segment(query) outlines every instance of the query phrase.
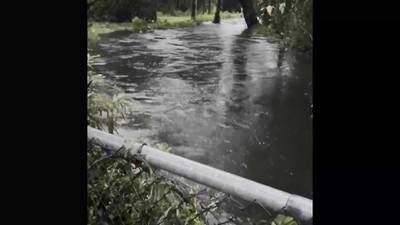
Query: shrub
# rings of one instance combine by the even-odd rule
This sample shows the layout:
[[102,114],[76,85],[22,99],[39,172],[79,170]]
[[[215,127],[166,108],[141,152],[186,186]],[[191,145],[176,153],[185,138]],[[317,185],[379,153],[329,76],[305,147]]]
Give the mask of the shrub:
[[312,48],[313,36],[312,23],[313,25],[313,0],[278,0],[274,1],[266,0],[258,0],[258,6],[262,11],[261,20],[264,25],[270,32],[276,36],[285,44],[291,47],[303,49],[307,49]]
[[132,21],[132,27],[133,31],[137,33],[141,33],[151,31],[153,30],[150,26],[148,22],[144,20],[137,17],[135,17]]
[[[87,150],[88,182],[87,191],[88,225],[127,224],[175,224],[204,225],[203,220],[198,215],[196,200],[188,201],[182,198],[182,194],[174,183],[155,174],[151,168],[138,159],[140,156],[131,155],[128,148],[113,154],[105,152],[99,147],[89,142]],[[129,106],[123,97],[123,92],[105,80],[101,74],[96,73],[93,64],[96,57],[88,54],[88,125],[100,129],[107,129],[109,133],[116,132],[119,120],[123,118]],[[157,145],[166,152],[172,150],[166,145]]]

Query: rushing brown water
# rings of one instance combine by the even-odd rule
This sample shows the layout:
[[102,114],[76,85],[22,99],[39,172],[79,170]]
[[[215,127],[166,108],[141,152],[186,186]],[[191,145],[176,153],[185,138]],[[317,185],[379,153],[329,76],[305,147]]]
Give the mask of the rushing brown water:
[[262,183],[283,190],[312,199],[312,53],[308,54],[286,51],[266,39],[247,35],[246,26],[242,18],[223,21],[220,25],[208,23],[193,28],[158,30],[153,33],[137,34],[126,32],[118,32],[105,36],[95,47],[96,53],[101,55],[97,67],[108,78],[124,89],[134,104],[136,112],[122,126],[119,133],[124,137],[144,139],[153,142],[166,143],[174,149],[174,153]]

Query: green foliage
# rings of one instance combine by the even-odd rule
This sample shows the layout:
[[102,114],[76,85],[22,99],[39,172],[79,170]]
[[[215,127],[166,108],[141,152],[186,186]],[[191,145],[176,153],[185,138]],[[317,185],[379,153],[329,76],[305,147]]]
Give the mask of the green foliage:
[[[176,16],[167,15],[160,13],[158,15],[158,20],[156,23],[150,24],[156,29],[161,29],[178,28],[195,26],[203,22],[211,21],[215,18],[213,14],[198,14],[196,17],[195,21],[193,21],[190,15],[191,14],[185,13],[180,14],[182,15]],[[242,17],[242,13],[237,13],[221,12],[221,19],[237,18]]]
[[[92,0],[88,3],[90,6],[88,12],[88,20],[99,21],[116,22],[118,23],[123,22],[127,22],[131,21],[135,17],[137,17],[148,20],[155,20],[154,16],[156,11],[155,5],[153,1],[145,0]],[[90,5],[90,2],[94,2],[94,3]]]
[[[186,17],[187,16],[191,16],[190,15],[192,0],[178,0],[180,1],[174,0],[158,0],[158,6],[157,10],[165,14],[176,16],[183,15],[179,13],[185,12]],[[205,12],[207,11],[208,7],[208,0],[197,0],[197,9],[198,13]],[[212,9],[213,7],[214,9],[216,2],[216,0],[211,0]]]
[[[157,11],[174,16],[190,16],[192,0],[118,0],[87,0],[89,5],[88,16],[89,20],[108,22],[128,22],[135,17],[147,20],[156,20],[155,13]],[[208,0],[197,0],[198,14],[207,12],[208,7]],[[216,0],[212,0],[212,8],[214,8]]]
[[93,46],[95,42],[99,40],[102,35],[105,34],[117,31],[126,30],[132,30],[132,24],[130,23],[119,23],[99,22],[93,22],[88,28],[88,41],[89,47]]
[[274,1],[268,0],[258,0],[258,8],[264,10],[263,16],[261,17],[263,24],[266,28],[263,32],[274,36],[284,44],[290,47],[304,49],[308,49],[312,48],[313,36],[313,32],[312,28],[313,22],[313,0],[278,0]]
[[140,19],[137,17],[135,17],[132,21],[132,30],[136,33],[141,33],[151,31],[153,31],[153,29],[149,24],[148,22],[142,19]]
[[88,53],[88,82],[87,107],[88,125],[98,129],[102,129],[107,128],[109,133],[113,133],[117,130],[118,126],[118,120],[123,119],[128,111],[129,105],[122,90],[112,85],[104,79],[104,76],[95,72],[93,66],[94,60],[97,56],[92,56]]
[[[157,170],[153,169],[143,161],[140,155],[132,155],[128,149],[122,149],[112,154],[108,154],[94,144],[88,143],[87,154],[88,179],[87,194],[88,225],[128,224],[132,225],[147,224],[173,225],[177,224],[194,225],[205,225],[205,220],[202,214],[206,207],[211,211],[220,206],[215,195],[210,203],[204,204],[197,200],[196,195],[198,188],[190,185],[190,190],[179,187],[178,182],[167,179],[159,175]],[[123,97],[122,91],[108,83],[103,76],[97,73],[93,65],[96,57],[88,54],[88,125],[102,129],[107,129],[111,133],[116,132],[119,120],[124,117],[129,106]],[[296,221],[290,217],[279,215],[270,223],[266,220],[257,221],[256,224],[285,225],[297,225]],[[156,148],[168,152],[172,150],[167,144],[155,144]],[[200,212],[200,203],[203,207]]]
[[177,224],[200,225],[204,224],[200,217],[195,217],[198,213],[195,201],[185,202],[180,193],[171,181],[162,179],[154,174],[151,169],[143,170],[136,166],[136,157],[125,151],[113,158],[106,158],[103,152],[98,147],[91,145],[88,151],[88,225],[107,224],[172,224]]
[[[182,194],[174,183],[155,174],[151,168],[140,160],[140,155],[132,155],[128,149],[118,151],[109,156],[98,146],[88,143],[87,156],[88,175],[87,198],[88,225],[128,224],[133,225],[138,224],[154,224],[171,225],[176,224],[203,225],[204,223],[198,212],[196,200],[188,201],[182,198]],[[96,73],[93,64],[96,57],[88,54],[88,125],[101,129],[107,128],[110,133],[116,132],[119,120],[123,118],[129,106],[125,100],[122,91],[108,83],[101,74]],[[172,149],[166,145],[160,144],[156,146],[166,152]]]
[[295,222],[294,218],[280,214],[279,215],[278,214],[272,222],[271,225],[298,225],[296,221]]
[[171,152],[172,150],[172,148],[166,144],[164,144],[158,143],[157,145],[156,143],[156,148],[162,151],[167,152]]
[[[158,14],[158,20],[155,22],[150,22],[138,18],[134,18],[131,22],[123,23],[96,22],[93,22],[89,28],[88,26],[88,42],[89,46],[93,46],[96,41],[104,34],[122,30],[127,30],[139,33],[150,32],[154,31],[156,29],[164,29],[179,28],[196,26],[199,23],[213,20],[214,16],[213,14],[202,14],[197,16],[194,22],[189,15],[182,13],[182,15],[176,16],[166,15],[160,12]],[[222,12],[221,15],[222,19],[237,18],[242,17],[242,13],[236,13]]]
[[[158,143],[154,144],[154,147],[159,150],[166,152],[171,152],[172,150],[172,149],[168,144],[164,143]],[[140,139],[141,140],[137,140],[136,143],[142,144],[147,143],[144,140]]]

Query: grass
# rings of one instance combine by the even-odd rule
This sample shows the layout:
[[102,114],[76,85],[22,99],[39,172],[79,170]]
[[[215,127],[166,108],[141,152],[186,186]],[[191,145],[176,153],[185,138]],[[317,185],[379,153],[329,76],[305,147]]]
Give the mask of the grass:
[[[201,14],[196,16],[196,20],[194,21],[188,16],[174,16],[164,15],[160,14],[158,17],[158,20],[156,24],[156,29],[165,29],[179,27],[192,26],[199,23],[208,21],[212,21],[214,19],[214,15],[213,13],[211,14]],[[242,17],[242,13],[237,13],[221,12],[221,18],[224,19],[237,18]]]
[[[125,23],[116,23],[98,22],[94,22],[88,29],[88,37],[89,45],[99,39],[102,34],[104,34],[116,31],[126,30],[135,32],[139,33],[155,31],[153,30],[158,29],[166,29],[188,27],[195,26],[203,22],[210,21],[214,20],[214,13],[210,14],[201,14],[196,16],[196,20],[192,20],[189,15],[177,15],[179,16],[163,15],[162,13],[158,13],[158,18],[157,22],[153,23],[149,23],[143,20],[136,18],[131,21],[133,22]],[[243,17],[241,13],[237,13],[221,12],[221,19],[226,19]]]

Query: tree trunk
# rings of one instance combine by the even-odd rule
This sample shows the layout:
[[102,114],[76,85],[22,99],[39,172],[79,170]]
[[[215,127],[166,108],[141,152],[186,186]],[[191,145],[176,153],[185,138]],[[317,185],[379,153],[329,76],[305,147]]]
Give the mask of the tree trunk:
[[196,14],[197,4],[197,0],[192,0],[192,7],[191,16],[194,21],[196,18]]
[[211,14],[211,0],[208,0],[208,14]]
[[220,12],[222,3],[220,2],[223,0],[218,0],[217,2],[215,15],[214,18],[213,23],[220,23]]
[[248,28],[256,24],[258,24],[258,21],[252,0],[239,0],[240,3],[243,9],[243,15],[244,17]]
[[158,0],[154,0],[154,11],[153,14],[154,12],[153,17],[154,22],[158,21],[157,20],[157,14]]

